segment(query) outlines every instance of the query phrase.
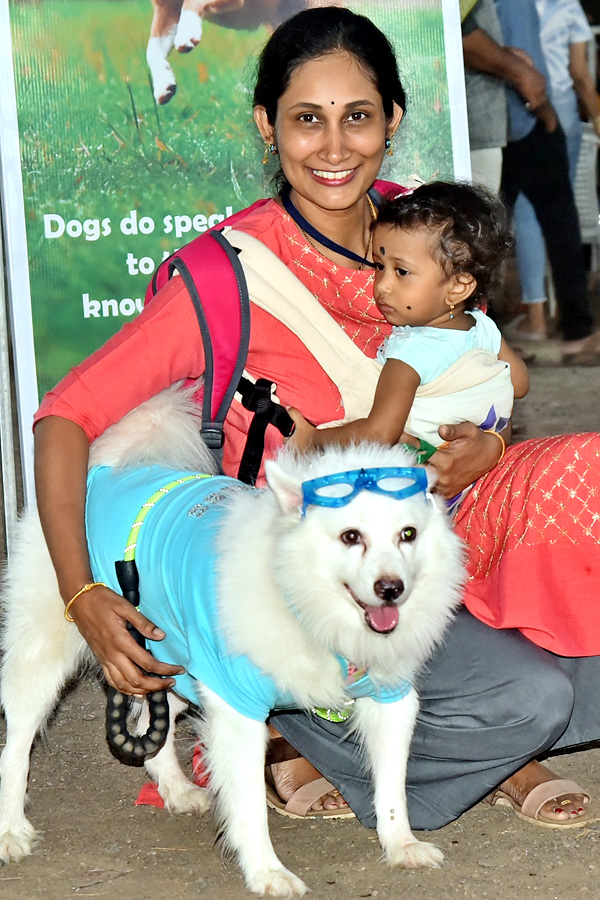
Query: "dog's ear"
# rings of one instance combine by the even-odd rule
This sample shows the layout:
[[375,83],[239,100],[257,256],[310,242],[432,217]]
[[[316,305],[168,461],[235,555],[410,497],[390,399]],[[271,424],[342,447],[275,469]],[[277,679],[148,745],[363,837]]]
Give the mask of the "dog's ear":
[[285,514],[294,513],[298,514],[302,508],[303,499],[302,484],[295,478],[286,473],[280,465],[272,460],[268,460],[265,465],[265,472],[268,485],[273,492],[278,502],[280,507]]

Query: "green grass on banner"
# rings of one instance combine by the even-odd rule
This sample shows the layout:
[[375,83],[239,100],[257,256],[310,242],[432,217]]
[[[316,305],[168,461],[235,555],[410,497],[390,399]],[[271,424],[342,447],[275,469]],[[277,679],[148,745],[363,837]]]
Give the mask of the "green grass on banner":
[[[177,77],[178,91],[169,104],[159,107],[153,99],[145,57],[152,10],[147,0],[47,0],[41,3],[11,3],[11,11],[38,375],[41,392],[51,386],[67,369],[97,347],[126,320],[123,316],[83,320],[82,295],[87,291],[92,299],[141,299],[150,276],[129,274],[125,262],[127,253],[156,260],[196,235],[196,231],[180,238],[162,233],[164,216],[224,213],[226,205],[239,209],[268,192],[261,161],[263,149],[251,119],[253,71],[257,53],[268,36],[265,28],[254,32],[233,31],[206,24],[201,43],[190,55],[173,52],[169,58]],[[441,12],[428,2],[409,10],[402,1],[393,12],[386,4],[355,2],[352,8],[371,16],[395,43],[408,95],[407,115],[383,174],[401,181],[415,171],[425,178],[453,174]],[[110,219],[111,236],[86,241],[85,237],[44,238],[44,214],[80,221]],[[155,221],[153,234],[122,235],[118,223],[132,210]]]

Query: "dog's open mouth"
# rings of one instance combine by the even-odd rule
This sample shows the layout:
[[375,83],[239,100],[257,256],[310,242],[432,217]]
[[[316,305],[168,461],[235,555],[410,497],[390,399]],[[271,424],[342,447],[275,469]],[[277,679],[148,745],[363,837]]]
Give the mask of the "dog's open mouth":
[[346,584],[346,587],[356,604],[363,610],[366,623],[371,630],[381,634],[387,634],[392,632],[397,626],[399,619],[399,611],[398,606],[394,603],[385,603],[380,606],[375,606],[369,605],[360,600]]

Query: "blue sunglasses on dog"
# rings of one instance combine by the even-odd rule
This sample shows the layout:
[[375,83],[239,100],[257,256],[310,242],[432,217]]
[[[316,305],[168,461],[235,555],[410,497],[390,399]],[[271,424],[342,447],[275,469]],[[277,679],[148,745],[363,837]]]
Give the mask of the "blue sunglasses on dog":
[[307,481],[302,483],[303,497],[302,516],[305,516],[308,505],[335,508],[345,506],[362,490],[378,493],[394,499],[404,499],[421,492],[429,498],[426,472],[423,467],[379,467],[336,473]]

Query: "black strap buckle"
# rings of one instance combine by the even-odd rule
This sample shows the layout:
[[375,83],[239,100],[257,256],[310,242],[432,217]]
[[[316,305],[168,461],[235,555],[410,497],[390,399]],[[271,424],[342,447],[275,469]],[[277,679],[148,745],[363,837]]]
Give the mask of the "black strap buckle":
[[248,430],[248,434],[238,473],[238,479],[245,483],[253,485],[256,481],[264,452],[265,434],[267,426],[272,423],[284,437],[289,437],[294,431],[294,424],[286,409],[279,404],[274,402],[272,398],[275,387],[274,383],[266,379],[260,378],[254,383],[243,377],[237,387],[242,399],[242,405],[254,414]]

